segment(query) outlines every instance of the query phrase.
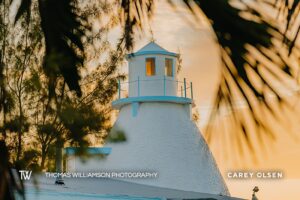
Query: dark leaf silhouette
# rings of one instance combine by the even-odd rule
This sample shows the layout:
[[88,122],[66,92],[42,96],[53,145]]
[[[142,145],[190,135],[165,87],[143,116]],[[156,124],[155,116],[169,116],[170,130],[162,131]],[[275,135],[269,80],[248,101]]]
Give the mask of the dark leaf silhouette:
[[295,31],[291,33],[292,37],[291,41],[287,40],[283,41],[289,45],[289,53],[290,55],[292,51],[296,44],[296,41],[298,37],[300,29],[300,25],[296,22],[296,20],[299,14],[300,2],[299,0],[290,1],[284,0],[276,0],[273,5],[274,7],[278,9],[278,12],[279,16],[283,16],[286,20],[285,25],[285,29],[284,34],[287,35],[289,31],[291,31],[294,27],[296,31]]
[[[288,40],[272,22],[272,20],[267,21],[261,13],[254,8],[250,6],[245,2],[240,2],[245,6],[241,9],[232,6],[228,0],[206,0],[192,1],[184,0],[187,7],[193,11],[194,8],[192,2],[196,4],[204,13],[209,20],[214,31],[220,48],[222,63],[222,72],[221,79],[214,105],[214,108],[211,117],[212,122],[216,116],[224,106],[230,114],[231,112],[234,121],[247,143],[250,150],[254,150],[251,141],[251,133],[248,128],[244,115],[241,111],[237,111],[237,102],[238,100],[246,107],[250,110],[251,119],[257,128],[261,128],[265,132],[255,131],[258,135],[264,133],[274,139],[273,133],[261,116],[262,111],[265,110],[270,113],[276,118],[277,117],[273,109],[269,104],[266,97],[271,93],[280,105],[284,102],[278,90],[267,77],[271,76],[277,81],[282,81],[276,72],[276,68],[281,69],[281,73],[286,74],[288,77],[293,78],[291,71],[292,67],[284,55],[284,51],[278,49],[274,41],[284,41]],[[287,46],[283,44],[281,49],[288,49],[292,46]],[[210,140],[212,132],[208,131],[208,139]],[[255,82],[252,77],[256,77]]]
[[[56,81],[59,76],[63,76],[70,90],[76,91],[77,95],[81,97],[81,90],[79,85],[80,77],[78,69],[83,63],[84,57],[84,50],[82,42],[82,39],[85,35],[85,31],[87,31],[89,27],[84,26],[85,19],[77,15],[76,1],[72,0],[39,0],[38,2],[41,21],[41,26],[44,36],[45,44],[46,48],[44,60],[44,69],[49,79],[49,91],[52,97],[54,96],[54,92]],[[31,0],[22,0],[16,16],[16,22],[24,13],[29,14],[30,12]]]
[[[191,12],[195,14],[195,6],[201,9],[209,21],[214,32],[221,53],[222,69],[219,87],[214,104],[214,108],[211,115],[210,122],[214,121],[224,107],[231,115],[234,123],[238,128],[239,134],[233,133],[232,137],[238,137],[247,144],[247,147],[240,145],[240,148],[246,148],[254,150],[252,142],[253,131],[250,131],[248,124],[251,123],[255,125],[255,133],[257,137],[264,135],[273,140],[275,139],[274,132],[260,113],[271,114],[275,119],[280,120],[280,118],[271,105],[267,97],[272,96],[277,105],[289,107],[289,104],[285,100],[280,93],[280,88],[276,87],[275,82],[281,83],[282,87],[290,89],[284,82],[282,74],[288,79],[293,79],[292,66],[289,61],[288,55],[291,55],[292,50],[298,51],[295,42],[297,38],[297,33],[291,41],[287,34],[294,16],[298,13],[298,9],[299,1],[294,1],[290,4],[283,0],[269,4],[274,8],[281,4],[283,9],[288,10],[286,30],[282,32],[274,20],[265,15],[259,8],[254,6],[246,1],[236,1],[241,5],[236,7],[231,4],[229,0],[183,0],[183,2]],[[133,46],[133,28],[138,24],[142,24],[143,19],[139,17],[144,15],[135,15],[137,17],[127,17],[133,15],[132,13],[141,13],[139,7],[131,6],[134,1],[122,1],[122,6],[124,11],[125,27],[127,45]],[[209,142],[212,135],[210,126],[208,126],[207,135]],[[249,111],[245,112],[240,108],[237,102],[239,102]],[[154,3],[149,1],[147,7],[150,11]],[[170,5],[177,6],[175,1],[169,0]],[[256,1],[259,2],[268,5],[268,1]],[[251,121],[247,120],[245,115],[249,115]]]
[[[9,153],[6,145],[4,141],[0,139],[0,155],[1,159],[0,166],[0,178],[1,176],[0,183],[0,199],[11,200],[15,200],[15,194],[13,193],[19,194],[22,199],[25,199],[24,191],[24,187],[17,172],[15,171],[16,176],[14,176],[13,171],[8,161],[9,159]],[[15,168],[16,171],[19,168]]]
[[126,48],[129,50],[132,50],[134,39],[134,29],[136,28],[140,30],[142,30],[144,23],[144,19],[152,16],[153,7],[154,1],[152,0],[139,1],[133,0],[121,0],[122,16],[124,29],[123,34],[124,35]]

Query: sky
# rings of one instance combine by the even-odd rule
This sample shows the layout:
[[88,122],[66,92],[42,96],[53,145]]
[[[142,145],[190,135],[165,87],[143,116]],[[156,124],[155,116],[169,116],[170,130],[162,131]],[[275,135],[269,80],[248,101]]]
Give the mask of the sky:
[[[268,120],[274,124],[274,128],[278,131],[275,142],[265,137],[265,144],[264,148],[256,146],[256,160],[250,156],[251,152],[247,152],[245,156],[238,156],[238,150],[231,145],[226,146],[222,135],[234,130],[234,127],[229,127],[224,132],[224,128],[217,126],[214,139],[210,146],[213,153],[232,196],[250,199],[253,187],[257,185],[260,189],[257,195],[259,199],[270,200],[284,199],[295,200],[299,199],[300,195],[300,150],[299,146],[300,142],[300,125],[294,119],[298,117],[297,112],[293,113],[289,111],[285,111],[291,118],[285,120],[283,128],[267,117],[266,121]],[[152,19],[149,25],[152,29],[154,38],[157,43],[166,49],[172,52],[180,52],[183,59],[183,66],[178,79],[188,78],[186,79],[193,82],[195,103],[200,114],[199,129],[204,130],[211,108],[211,103],[214,97],[220,75],[220,59],[218,49],[214,36],[206,22],[199,19],[197,22],[192,14],[183,6],[179,5],[176,11],[165,1],[156,1],[156,8]],[[226,177],[229,170],[239,170],[258,171],[262,170],[271,171],[277,170],[283,172],[285,176],[281,179],[269,180],[247,179],[233,180]],[[146,32],[138,35],[135,47],[136,51],[148,43],[152,37],[150,33]],[[300,103],[295,105],[295,110],[300,110]],[[288,97],[297,102],[297,96]],[[221,121],[226,123],[226,116]]]

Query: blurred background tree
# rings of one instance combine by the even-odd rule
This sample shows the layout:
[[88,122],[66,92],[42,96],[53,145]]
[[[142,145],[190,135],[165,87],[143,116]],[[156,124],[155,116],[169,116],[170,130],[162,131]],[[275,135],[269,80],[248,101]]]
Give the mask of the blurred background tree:
[[[14,199],[13,193],[6,190],[14,188],[11,171],[4,171],[11,167],[16,168],[42,170],[46,169],[51,170],[55,169],[54,155],[58,153],[64,145],[71,145],[83,148],[89,145],[100,145],[103,141],[111,127],[111,110],[110,103],[116,92],[118,79],[125,79],[124,75],[117,71],[124,58],[124,46],[122,41],[116,45],[109,43],[107,34],[109,30],[119,24],[118,18],[110,13],[115,5],[96,3],[84,1],[80,2],[80,8],[75,12],[83,18],[86,34],[84,38],[73,36],[68,32],[63,32],[72,38],[80,47],[79,49],[71,47],[59,47],[57,51],[61,51],[69,56],[70,62],[66,56],[59,53],[51,53],[45,57],[46,48],[45,35],[41,30],[41,19],[38,11],[39,7],[38,1],[21,3],[20,10],[29,6],[23,16],[17,12],[15,25],[9,18],[10,1],[1,1],[1,6],[5,7],[3,19],[8,21],[2,25],[6,29],[5,37],[1,38],[5,47],[2,55],[6,56],[1,69],[1,107],[1,114],[6,117],[1,118],[1,139],[5,142],[2,150],[10,153],[4,157],[7,162],[1,164],[1,177],[6,176],[1,181],[1,190],[0,194],[5,196],[5,199]],[[73,83],[61,74],[55,74],[50,70],[59,71],[57,59],[64,65],[72,65],[75,72],[81,75],[81,81]],[[102,21],[101,28],[94,28],[95,18]],[[80,48],[89,49],[83,54],[77,55]],[[50,64],[54,69],[44,70],[44,66]],[[64,41],[66,46],[70,45],[69,41]],[[78,61],[77,65],[70,64]],[[74,78],[80,78],[76,74]],[[109,16],[109,19],[103,19]]]

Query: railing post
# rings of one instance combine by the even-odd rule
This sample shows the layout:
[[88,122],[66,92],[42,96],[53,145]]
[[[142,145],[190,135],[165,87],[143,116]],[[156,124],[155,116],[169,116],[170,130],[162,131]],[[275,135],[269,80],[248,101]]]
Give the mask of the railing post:
[[119,100],[121,97],[121,88],[120,79],[118,79],[118,94]]
[[166,76],[164,74],[164,96],[166,96]]
[[140,96],[140,84],[139,75],[138,78],[138,96]]
[[191,94],[191,99],[193,99],[193,86],[192,82],[190,82],[190,86]]
[[184,78],[184,97],[186,98],[187,97],[186,86],[186,78]]
[[181,97],[183,97],[183,86],[181,84]]

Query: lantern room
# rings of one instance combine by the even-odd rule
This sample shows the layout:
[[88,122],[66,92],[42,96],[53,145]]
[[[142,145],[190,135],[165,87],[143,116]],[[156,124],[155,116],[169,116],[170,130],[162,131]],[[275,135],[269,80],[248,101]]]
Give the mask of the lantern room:
[[151,42],[145,46],[137,52],[127,55],[127,59],[129,64],[129,97],[144,96],[177,96],[177,65],[176,63],[178,54],[170,52],[161,47],[154,42]]

